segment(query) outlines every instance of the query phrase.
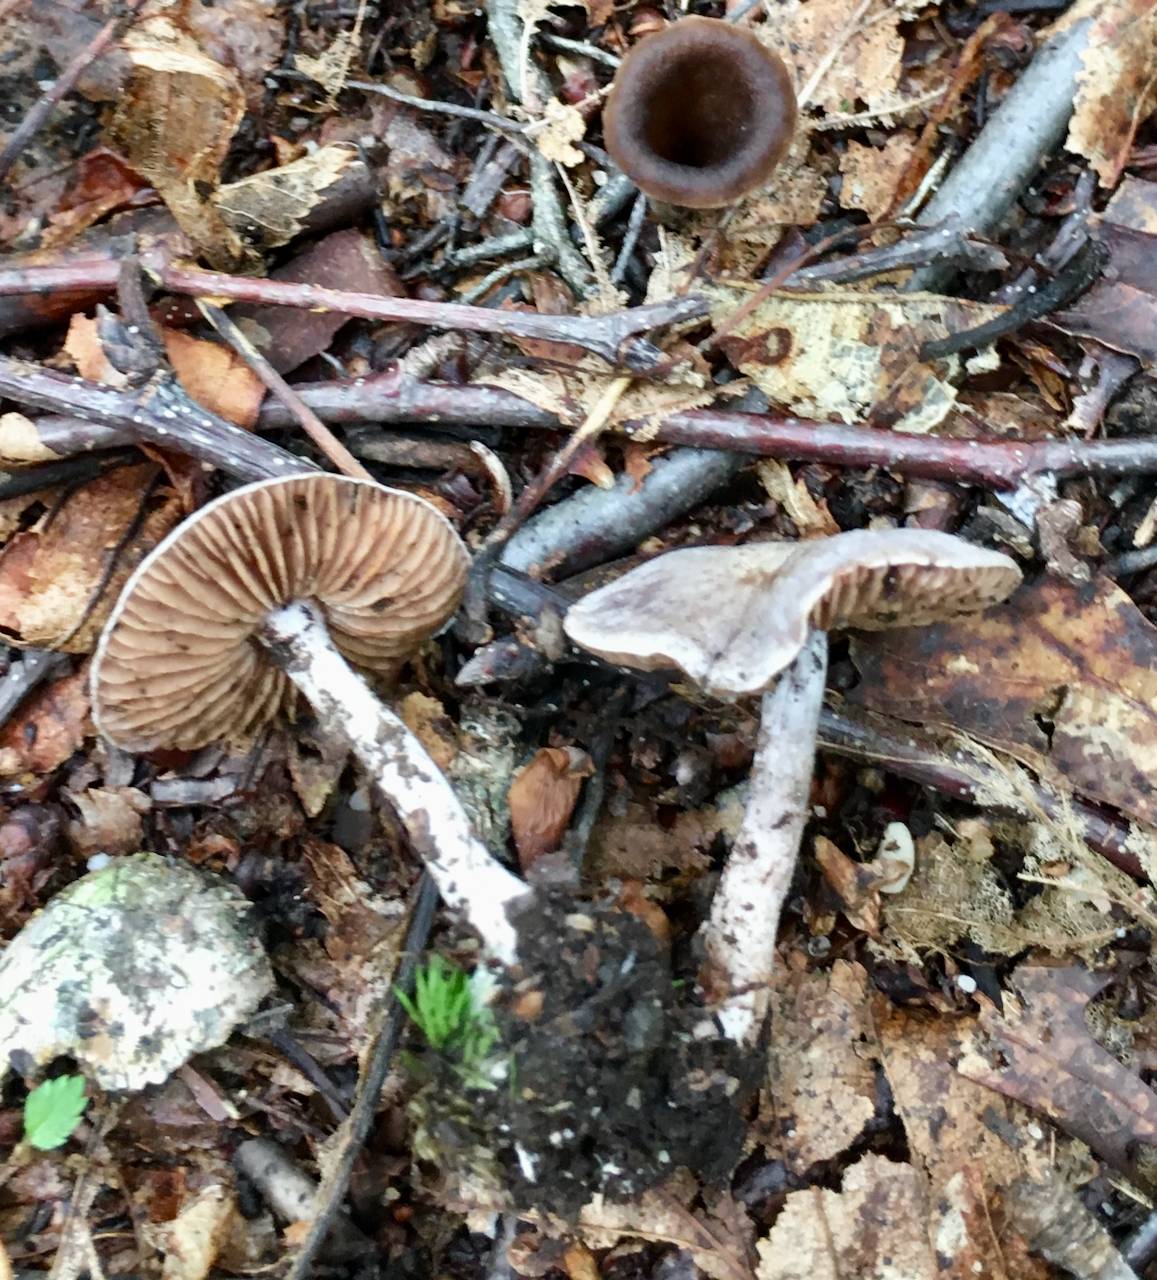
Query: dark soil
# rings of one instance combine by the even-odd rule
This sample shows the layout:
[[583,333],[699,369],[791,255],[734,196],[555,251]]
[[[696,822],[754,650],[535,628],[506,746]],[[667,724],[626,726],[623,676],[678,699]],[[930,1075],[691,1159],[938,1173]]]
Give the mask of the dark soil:
[[523,974],[503,992],[496,1014],[511,1058],[510,1083],[493,1093],[478,1091],[467,1101],[457,1076],[440,1072],[418,1107],[443,1158],[462,1171],[495,1171],[519,1208],[539,1208],[572,1220],[597,1192],[613,1200],[628,1200],[685,1166],[713,1185],[727,1178],[738,1160],[745,1130],[743,1113],[754,1089],[758,1055],[744,1055],[719,1035],[705,1011],[683,995],[693,987],[673,980],[668,949],[638,917],[612,906],[556,895],[519,920]]

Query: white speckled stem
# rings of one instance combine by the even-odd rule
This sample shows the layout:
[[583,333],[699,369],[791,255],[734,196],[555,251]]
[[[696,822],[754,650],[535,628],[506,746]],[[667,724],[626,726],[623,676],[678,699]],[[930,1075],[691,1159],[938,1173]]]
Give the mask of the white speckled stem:
[[531,892],[523,881],[501,865],[474,834],[466,813],[447,779],[401,719],[381,704],[364,680],[352,670],[331,640],[325,622],[311,605],[297,601],[267,616],[261,637],[276,661],[312,705],[322,730],[346,741],[404,823],[415,851],[422,857],[448,907],[462,914],[479,934],[493,956],[509,966],[516,962],[517,940],[507,909]]
[[746,810],[715,894],[703,934],[707,958],[704,980],[709,993],[722,993],[714,1010],[726,1035],[739,1044],[750,1045],[757,1039],[766,1014],[779,920],[791,884],[807,815],[819,716],[825,688],[828,649],[826,633],[813,631],[797,658],[762,700],[761,721]]

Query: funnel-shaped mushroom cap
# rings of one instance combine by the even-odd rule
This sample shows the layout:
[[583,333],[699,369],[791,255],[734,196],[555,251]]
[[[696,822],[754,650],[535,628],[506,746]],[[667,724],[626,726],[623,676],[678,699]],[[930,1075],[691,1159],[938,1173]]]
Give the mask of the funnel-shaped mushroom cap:
[[914,529],[855,531],[804,543],[768,542],[733,548],[693,548],[664,554],[583,598],[566,614],[565,629],[572,642],[612,662],[647,670],[677,666],[713,696],[732,697],[763,692],[800,652],[810,628],[884,629],[941,621],[995,604],[1009,596],[1022,578],[1011,558],[944,533]]
[[722,207],[765,183],[791,144],[798,111],[791,76],[784,62],[751,32],[718,18],[684,17],[661,32],[647,36],[627,55],[618,71],[603,116],[605,143],[614,161],[645,193],[660,200],[692,208]]
[[238,489],[205,506],[158,545],[131,577],[106,626],[95,656],[92,676],[94,717],[101,732],[116,744],[138,752],[163,746],[191,749],[220,740],[244,744],[291,700],[291,684],[257,638],[267,614],[296,600],[313,601],[324,614],[334,643],[351,663],[372,670],[390,670],[454,615],[465,585],[468,554],[453,527],[423,499],[369,482],[318,473],[260,482]]

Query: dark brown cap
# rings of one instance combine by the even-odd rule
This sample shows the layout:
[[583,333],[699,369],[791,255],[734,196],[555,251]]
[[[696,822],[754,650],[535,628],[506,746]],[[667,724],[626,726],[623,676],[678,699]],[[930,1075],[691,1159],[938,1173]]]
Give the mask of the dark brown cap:
[[605,146],[617,164],[648,196],[694,209],[725,206],[766,182],[791,143],[798,115],[791,75],[782,60],[749,31],[718,19],[689,16],[638,42],[618,69],[603,116]]

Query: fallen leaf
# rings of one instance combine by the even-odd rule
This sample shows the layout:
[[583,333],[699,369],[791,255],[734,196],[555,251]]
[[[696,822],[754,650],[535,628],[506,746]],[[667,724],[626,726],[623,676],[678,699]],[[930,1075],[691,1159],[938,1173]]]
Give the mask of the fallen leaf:
[[90,708],[87,664],[77,672],[34,691],[0,730],[0,776],[8,777],[23,773],[47,774],[65,762],[83,743],[87,733]]
[[79,818],[69,822],[67,830],[70,843],[79,856],[86,858],[97,852],[113,855],[122,855],[139,851],[143,843],[143,817],[152,807],[152,799],[134,787],[112,787],[108,788],[89,788],[82,792],[68,794],[68,798],[79,812]]
[[815,1187],[790,1193],[767,1238],[758,1242],[759,1260],[757,1280],[841,1280],[845,1277],[879,1280],[902,1276],[904,1280],[938,1280],[941,1275],[927,1229],[929,1209],[925,1180],[915,1168],[870,1153],[845,1171],[840,1192]]
[[899,131],[890,135],[882,147],[868,146],[850,139],[839,163],[843,181],[840,191],[840,203],[845,209],[863,209],[873,221],[883,218],[891,206],[895,195],[897,173],[903,171],[915,153],[917,142],[908,134]]
[[582,113],[575,107],[553,100],[545,105],[542,118],[545,122],[544,127],[534,129],[533,139],[540,152],[550,161],[569,167],[583,163],[584,155],[575,144],[584,137],[586,126]]
[[523,870],[527,870],[539,857],[558,849],[567,828],[584,781],[594,770],[588,753],[573,747],[540,749],[530,763],[517,771],[512,780],[508,797],[513,835]]
[[[78,159],[71,184],[49,219],[40,243],[43,248],[56,248],[66,245],[87,228],[114,211],[132,204],[149,191],[148,185],[129,168],[122,157],[107,148],[98,147]],[[148,194],[145,198],[156,198]]]
[[1157,1094],[1094,1039],[1084,1018],[1088,1002],[1111,982],[1112,974],[1091,972],[1079,967],[1052,968],[1023,964],[1011,979],[1020,999],[1006,998],[1004,1014],[988,1006],[979,1019],[990,1044],[965,1056],[957,1067],[962,1075],[1041,1112],[1063,1130],[1085,1142],[1101,1158],[1130,1177],[1135,1171],[1134,1143],[1157,1145]]
[[963,733],[1013,755],[1037,772],[1061,776],[1075,792],[1111,805],[1149,825],[1157,824],[1157,631],[1120,587],[1103,578],[1081,587],[1048,578],[1022,587],[1006,604],[954,623],[856,636],[851,653],[863,679],[851,697],[861,705],[913,722],[954,726]]
[[155,186],[180,227],[216,269],[229,270],[247,260],[241,240],[207,198],[219,183],[221,166],[246,109],[239,76],[207,55],[165,15],[154,15],[151,19],[134,23],[120,40],[133,68],[110,129],[113,137],[133,168]]
[[811,494],[802,478],[793,477],[787,463],[772,459],[764,459],[755,464],[756,473],[769,498],[781,505],[794,524],[801,539],[829,536],[839,533],[840,529],[822,498],[817,501]]
[[755,289],[716,286],[711,289],[713,325],[726,331],[717,342],[733,365],[749,376],[775,403],[811,417],[889,426],[909,432],[927,432],[942,421],[953,407],[957,392],[951,381],[961,368],[959,355],[924,364],[917,355],[924,342],[972,327],[1001,313],[1002,308],[929,294],[898,295],[842,289],[813,293],[774,293],[736,323],[730,319]]
[[202,1188],[184,1204],[176,1218],[160,1227],[157,1242],[163,1257],[161,1280],[205,1280],[211,1271],[238,1214],[236,1202],[232,1191],[218,1183]]
[[399,712],[406,725],[430,755],[440,770],[447,771],[451,769],[458,753],[458,744],[454,723],[439,700],[416,690],[405,697],[399,707]]
[[841,910],[851,925],[873,937],[878,937],[880,928],[880,877],[878,871],[870,865],[852,860],[830,840],[818,835],[815,839],[815,859],[825,879],[839,898]]
[[769,1058],[768,1089],[775,1130],[773,1147],[781,1150],[789,1171],[803,1176],[815,1163],[832,1159],[851,1147],[876,1111],[876,1046],[871,1014],[870,981],[862,965],[838,959],[830,969],[811,972],[781,972],[773,995],[772,1012],[774,1034]]
[[0,552],[0,627],[8,634],[10,643],[82,653],[91,652],[105,620],[131,571],[181,518],[180,502],[168,491],[148,492],[157,471],[151,463],[112,470],[76,489],[32,529],[14,534]]
[[1149,0],[1100,0],[1094,5],[1076,6],[1077,13],[1065,16],[1069,22],[1093,8],[1092,24],[1083,53],[1066,147],[1088,159],[1105,187],[1116,186],[1138,128],[1157,106],[1157,11]]

